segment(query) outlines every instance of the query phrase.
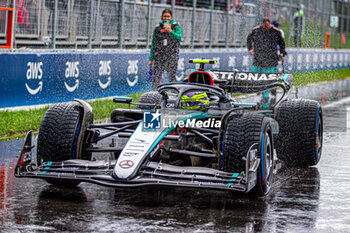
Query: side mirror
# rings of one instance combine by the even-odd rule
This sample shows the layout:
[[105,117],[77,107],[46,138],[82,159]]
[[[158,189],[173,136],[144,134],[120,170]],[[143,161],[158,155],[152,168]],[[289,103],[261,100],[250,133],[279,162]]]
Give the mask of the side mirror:
[[127,104],[131,104],[133,100],[133,99],[132,97],[128,97],[118,96],[114,98],[113,97],[113,102],[118,103]]

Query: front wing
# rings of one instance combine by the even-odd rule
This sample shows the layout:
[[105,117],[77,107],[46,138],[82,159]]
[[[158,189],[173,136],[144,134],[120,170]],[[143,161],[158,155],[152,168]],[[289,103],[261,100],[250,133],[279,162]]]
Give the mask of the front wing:
[[60,162],[45,162],[38,166],[36,162],[35,156],[32,152],[33,147],[32,142],[32,135],[30,131],[25,138],[25,143],[15,169],[15,177],[36,178],[54,181],[66,181],[89,182],[105,186],[120,188],[148,186],[168,186],[225,190],[230,190],[240,192],[248,192],[255,186],[257,178],[257,172],[260,161],[253,152],[257,151],[252,149],[248,153],[247,172],[237,173],[230,173],[211,168],[186,166],[176,166],[160,162],[150,161],[146,161],[139,169],[135,177],[128,179],[118,179],[113,174],[113,170],[116,164],[116,160],[106,160],[94,161],[74,159]]

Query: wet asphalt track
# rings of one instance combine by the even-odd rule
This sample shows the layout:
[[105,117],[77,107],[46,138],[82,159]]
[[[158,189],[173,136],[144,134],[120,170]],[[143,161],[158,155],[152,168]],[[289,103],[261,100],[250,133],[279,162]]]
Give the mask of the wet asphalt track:
[[22,144],[21,139],[8,142],[0,142],[0,231],[7,232],[350,232],[350,112],[345,110],[350,107],[350,80],[297,90],[299,97],[313,98],[323,103],[324,108],[325,124],[324,144],[321,162],[315,167],[304,169],[282,169],[275,178],[274,187],[266,198],[256,199],[243,194],[231,195],[225,192],[193,190],[189,189],[149,188],[125,190],[118,190],[85,183],[72,190],[59,189],[49,185],[45,181],[30,179],[16,179],[13,175],[14,166]]

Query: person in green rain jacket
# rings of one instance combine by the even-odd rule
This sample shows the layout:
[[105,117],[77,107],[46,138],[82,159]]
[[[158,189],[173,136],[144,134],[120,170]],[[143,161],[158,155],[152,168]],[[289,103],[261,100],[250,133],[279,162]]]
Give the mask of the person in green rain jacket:
[[182,31],[180,26],[173,18],[172,13],[170,9],[165,9],[162,13],[161,17],[161,21],[158,26],[154,28],[150,53],[149,60],[149,67],[151,70],[153,66],[153,81],[152,90],[156,90],[160,84],[162,75],[165,69],[166,73],[167,72],[170,82],[176,82],[176,75],[177,67],[179,56],[179,51],[180,43],[182,36]]

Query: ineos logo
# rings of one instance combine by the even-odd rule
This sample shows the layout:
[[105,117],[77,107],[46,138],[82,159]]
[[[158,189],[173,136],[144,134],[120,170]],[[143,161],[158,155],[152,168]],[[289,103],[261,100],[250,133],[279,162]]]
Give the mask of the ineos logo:
[[123,160],[125,161],[121,161],[119,164],[120,167],[126,169],[133,167],[134,163],[133,161],[129,160]]

